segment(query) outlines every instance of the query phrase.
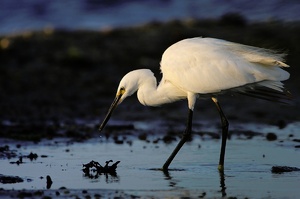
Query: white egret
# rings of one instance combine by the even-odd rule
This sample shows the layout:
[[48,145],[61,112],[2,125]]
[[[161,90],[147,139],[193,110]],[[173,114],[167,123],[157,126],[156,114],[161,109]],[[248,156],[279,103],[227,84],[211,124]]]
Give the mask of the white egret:
[[182,99],[187,99],[188,105],[188,118],[186,128],[180,141],[172,153],[163,166],[163,170],[167,170],[172,160],[191,134],[193,112],[196,99],[205,96],[209,96],[215,104],[220,115],[222,126],[222,139],[219,166],[219,170],[223,172],[224,164],[225,150],[229,124],[225,116],[217,99],[218,95],[227,91],[231,91],[255,97],[273,101],[284,102],[290,100],[290,93],[284,89],[282,81],[289,79],[289,73],[281,68],[289,66],[283,62],[283,54],[279,54],[274,51],[256,47],[244,45],[223,40],[210,38],[204,38],[196,37],[182,40],[172,45],[163,53],[161,63],[162,79],[158,86],[155,76],[149,69],[141,69],[132,71],[126,74],[121,80],[117,90],[116,96],[104,120],[99,129],[100,131],[104,128],[110,117],[114,109],[127,97],[137,92],[137,96],[140,103],[146,106],[155,106],[176,101]]

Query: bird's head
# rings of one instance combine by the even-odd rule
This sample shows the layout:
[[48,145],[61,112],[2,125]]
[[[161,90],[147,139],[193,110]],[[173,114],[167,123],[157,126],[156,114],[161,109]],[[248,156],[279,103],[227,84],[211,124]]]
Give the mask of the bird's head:
[[116,96],[108,111],[105,118],[99,128],[99,131],[102,131],[110,118],[112,114],[112,113],[115,109],[123,100],[129,96],[130,96],[138,90],[139,84],[140,75],[143,69],[138,70],[132,71],[131,71],[124,76],[120,82],[117,91]]

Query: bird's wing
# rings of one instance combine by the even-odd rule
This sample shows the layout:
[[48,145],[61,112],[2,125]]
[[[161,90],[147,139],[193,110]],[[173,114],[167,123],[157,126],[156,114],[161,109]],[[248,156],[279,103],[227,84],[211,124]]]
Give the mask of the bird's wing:
[[[176,86],[185,91],[204,94],[207,93],[214,93],[233,88],[255,83],[255,82],[279,82],[289,78],[289,73],[281,69],[281,67],[287,67],[287,65],[283,63],[282,55],[263,49],[210,38],[193,38],[184,40],[183,40],[172,45],[163,54],[161,62],[161,70],[165,79],[171,82]],[[280,90],[280,84],[275,84],[275,86],[271,83],[269,87],[273,86],[275,89]]]

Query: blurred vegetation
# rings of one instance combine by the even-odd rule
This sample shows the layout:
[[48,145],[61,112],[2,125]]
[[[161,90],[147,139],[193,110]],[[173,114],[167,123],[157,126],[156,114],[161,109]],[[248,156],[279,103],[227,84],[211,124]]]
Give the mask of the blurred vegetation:
[[299,82],[297,77],[299,73],[300,35],[300,24],[296,22],[292,23],[285,23],[278,21],[273,21],[261,23],[249,23],[241,16],[237,14],[228,14],[217,20],[197,20],[173,21],[166,23],[153,22],[142,26],[99,31],[78,31],[74,32],[62,30],[32,32],[28,32],[18,35],[0,36],[0,121],[8,121],[22,123],[45,121],[58,121],[64,119],[87,118],[96,118],[108,108],[102,104],[112,101],[119,81],[128,71],[139,68],[150,68],[160,79],[159,68],[160,58],[165,49],[172,44],[182,39],[190,37],[213,37],[266,48],[277,49],[288,53],[287,61],[292,67],[287,70],[293,74],[287,84],[292,86],[292,91],[299,90]]

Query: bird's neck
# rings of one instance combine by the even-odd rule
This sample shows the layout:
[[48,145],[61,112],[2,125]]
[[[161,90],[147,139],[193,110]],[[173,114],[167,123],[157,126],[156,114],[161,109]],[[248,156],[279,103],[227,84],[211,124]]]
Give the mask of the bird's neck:
[[186,94],[179,90],[170,83],[168,82],[164,82],[164,79],[157,87],[157,82],[155,76],[151,81],[147,81],[140,85],[138,90],[137,92],[137,96],[140,103],[146,106],[158,106],[164,104],[173,102],[179,99],[185,98]]

